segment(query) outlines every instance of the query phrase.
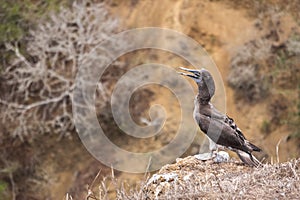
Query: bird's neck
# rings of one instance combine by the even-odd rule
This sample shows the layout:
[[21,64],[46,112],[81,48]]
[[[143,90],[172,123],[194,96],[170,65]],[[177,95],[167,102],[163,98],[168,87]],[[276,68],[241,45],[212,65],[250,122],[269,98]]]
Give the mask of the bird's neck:
[[197,98],[197,102],[201,105],[208,105],[210,102],[210,98],[203,98],[198,92]]

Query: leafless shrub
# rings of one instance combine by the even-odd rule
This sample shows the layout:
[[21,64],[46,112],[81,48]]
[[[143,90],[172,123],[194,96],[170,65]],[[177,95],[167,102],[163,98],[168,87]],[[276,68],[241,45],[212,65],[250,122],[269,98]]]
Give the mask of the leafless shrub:
[[[121,200],[140,199],[145,199],[145,195],[143,191],[143,187],[145,187],[145,183],[148,178],[149,178],[146,173],[144,177],[145,180],[134,183],[134,185],[130,184],[129,185],[126,181],[120,180],[116,177],[114,173],[115,173],[113,168],[112,168],[110,173],[104,173],[102,178],[101,175],[101,169],[88,186],[86,191],[85,200],[98,200],[117,199]],[[68,194],[66,194],[70,200],[71,198],[72,192]],[[75,195],[78,190],[74,190],[73,196],[74,195]]]
[[[117,21],[109,16],[104,4],[91,1],[82,1],[85,3],[73,3],[71,9],[61,8],[60,12],[50,15],[50,19],[40,24],[36,29],[31,31],[26,51],[30,55],[26,55],[21,52],[17,44],[6,44],[7,50],[15,52],[15,57],[2,73],[0,78],[1,82],[0,107],[2,115],[2,123],[11,134],[11,136],[17,136],[23,139],[37,133],[56,133],[62,135],[69,135],[74,129],[71,111],[72,92],[75,86],[74,82],[78,67],[84,60],[87,56],[91,57],[91,49],[117,31]],[[98,95],[102,95],[104,101],[97,102],[98,106],[105,105],[106,90],[105,85],[98,90]]]
[[287,51],[291,53],[293,55],[298,55],[299,57],[300,53],[300,40],[299,36],[295,36],[290,38],[289,38],[287,42]]
[[267,85],[265,84],[266,78],[259,72],[266,59],[269,58],[271,51],[271,47],[272,43],[268,41],[264,40],[258,40],[256,41],[252,41],[247,44],[239,49],[238,53],[232,58],[231,63],[231,68],[230,73],[228,77],[228,84],[236,90],[237,96],[247,100],[251,102],[259,99],[265,95],[267,91]]
[[290,89],[296,85],[299,65],[298,66],[299,60],[296,55],[299,55],[299,33],[293,29],[289,30],[291,32],[289,36],[283,36],[285,33],[282,26],[282,19],[283,13],[278,10],[280,9],[271,7],[260,12],[257,19],[256,26],[261,32],[262,36],[246,43],[233,54],[230,65],[231,69],[228,78],[228,83],[236,92],[235,94],[237,98],[252,102],[259,100],[267,96],[271,92],[276,91],[277,88],[284,89]]

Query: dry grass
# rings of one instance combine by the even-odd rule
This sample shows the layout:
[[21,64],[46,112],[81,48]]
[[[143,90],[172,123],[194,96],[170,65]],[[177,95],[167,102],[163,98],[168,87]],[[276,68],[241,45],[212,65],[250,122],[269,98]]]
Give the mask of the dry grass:
[[299,181],[300,171],[299,167],[300,163],[300,159],[291,161],[286,163],[272,165],[268,164],[265,165],[261,168],[253,168],[245,166],[235,162],[217,164],[215,163],[204,162],[197,160],[193,157],[189,157],[179,161],[176,164],[165,167],[158,173],[164,175],[171,173],[174,173],[178,176],[169,182],[168,181],[152,182],[146,191],[151,199],[162,199],[172,197],[178,199],[195,199],[199,198],[210,199],[259,199],[296,198],[298,195],[300,183]]
[[[109,177],[111,183],[113,183],[115,195],[111,195],[107,183],[107,179],[103,180],[99,187],[98,192],[93,192],[92,190],[88,190],[87,200],[113,199],[283,199],[297,199],[299,194],[300,182],[300,159],[290,161],[285,163],[277,164],[266,164],[262,167],[258,168],[254,168],[246,166],[238,162],[233,160],[227,163],[214,163],[211,161],[204,162],[199,160],[192,156],[182,159],[178,159],[176,163],[164,166],[159,172],[150,178],[134,187],[123,183],[118,183],[118,181],[113,175]],[[71,200],[72,198],[69,193],[65,200]]]

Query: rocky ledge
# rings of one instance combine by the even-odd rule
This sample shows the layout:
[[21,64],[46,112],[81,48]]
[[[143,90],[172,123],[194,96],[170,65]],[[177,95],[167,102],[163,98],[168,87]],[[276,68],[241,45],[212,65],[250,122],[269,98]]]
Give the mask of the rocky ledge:
[[229,162],[217,163],[213,161],[201,161],[194,156],[190,156],[182,159],[177,159],[175,164],[170,164],[163,167],[158,173],[153,175],[147,182],[144,188],[144,194],[147,199],[295,199],[299,198],[300,188],[300,158],[296,160],[292,160],[288,162],[279,164],[264,164],[264,166],[257,168],[249,167],[235,160],[230,160]]

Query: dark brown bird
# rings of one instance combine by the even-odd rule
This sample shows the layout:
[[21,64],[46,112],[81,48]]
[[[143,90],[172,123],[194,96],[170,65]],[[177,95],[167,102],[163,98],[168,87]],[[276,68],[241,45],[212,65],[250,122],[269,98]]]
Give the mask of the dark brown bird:
[[195,104],[193,116],[202,131],[214,142],[219,145],[227,148],[237,153],[240,159],[245,163],[251,166],[258,166],[261,164],[252,154],[253,151],[261,151],[261,149],[256,146],[248,141],[245,137],[241,131],[236,125],[233,119],[223,114],[216,109],[210,102],[211,99],[215,92],[215,84],[212,75],[206,69],[196,70],[189,69],[182,67],[179,68],[190,73],[184,73],[180,72],[181,76],[182,74],[191,78],[197,83],[198,87],[198,94],[195,99],[194,104]]

